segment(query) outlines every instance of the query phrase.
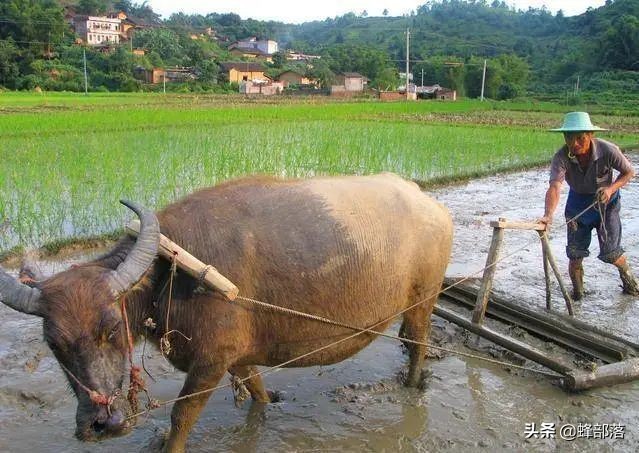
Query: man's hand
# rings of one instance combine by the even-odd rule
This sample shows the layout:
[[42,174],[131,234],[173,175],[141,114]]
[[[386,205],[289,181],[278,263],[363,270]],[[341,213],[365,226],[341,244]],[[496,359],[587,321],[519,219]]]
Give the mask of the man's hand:
[[614,194],[614,190],[610,187],[605,187],[598,189],[597,193],[598,199],[598,200],[605,204],[609,202],[611,198]]
[[550,227],[552,223],[552,216],[543,216],[536,221],[539,223],[545,225],[546,229],[546,231],[550,230]]

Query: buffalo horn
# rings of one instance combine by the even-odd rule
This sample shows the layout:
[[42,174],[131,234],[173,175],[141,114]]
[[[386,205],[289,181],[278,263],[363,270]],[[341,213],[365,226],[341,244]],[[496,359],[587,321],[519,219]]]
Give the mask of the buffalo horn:
[[30,287],[20,282],[0,268],[0,301],[15,310],[23,313],[40,316],[42,313],[42,307],[40,299],[41,293],[39,289]]
[[153,212],[135,203],[125,200],[121,200],[120,202],[135,212],[140,219],[140,231],[135,244],[125,259],[112,273],[109,281],[109,285],[116,299],[139,281],[142,276],[151,265],[157,255],[160,238],[160,229],[158,220]]

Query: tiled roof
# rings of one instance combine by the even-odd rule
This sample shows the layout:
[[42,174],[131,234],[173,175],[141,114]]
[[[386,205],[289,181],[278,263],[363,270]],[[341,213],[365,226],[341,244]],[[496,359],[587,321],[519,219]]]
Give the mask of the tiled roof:
[[222,68],[227,71],[234,69],[241,71],[260,72],[266,70],[262,65],[258,63],[244,62],[224,62],[220,64]]

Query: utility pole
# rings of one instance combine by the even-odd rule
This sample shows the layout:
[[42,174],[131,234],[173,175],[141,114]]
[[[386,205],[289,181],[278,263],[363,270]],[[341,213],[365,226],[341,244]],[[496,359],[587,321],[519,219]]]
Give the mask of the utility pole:
[[575,88],[575,96],[578,95],[579,91],[580,76],[578,74]]
[[408,100],[410,99],[409,94],[409,60],[410,62],[409,53],[410,33],[409,28],[407,28],[406,33],[406,99]]
[[485,58],[483,68],[482,82],[480,99],[483,103],[484,99],[484,91],[485,87],[486,69],[487,61]]
[[166,94],[166,71],[164,68],[163,73],[163,93]]
[[88,94],[88,86],[87,69],[86,54],[86,50],[87,49],[83,48],[83,57],[84,75],[85,95]]
[[[424,82],[424,70],[422,67],[421,72],[421,86],[423,90]],[[422,94],[423,96],[423,93]]]

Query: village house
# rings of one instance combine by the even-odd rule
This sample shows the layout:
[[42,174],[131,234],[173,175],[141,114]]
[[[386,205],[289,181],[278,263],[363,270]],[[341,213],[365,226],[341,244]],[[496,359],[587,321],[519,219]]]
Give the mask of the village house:
[[355,72],[344,72],[336,76],[336,84],[331,87],[331,95],[351,95],[363,91],[365,86],[368,82],[368,79],[364,76]]
[[250,59],[263,62],[267,62],[272,63],[273,59],[272,55],[264,53],[260,50],[249,49],[245,49],[233,48],[235,49],[228,51],[233,57],[238,58]]
[[443,100],[447,100],[456,101],[457,99],[457,95],[456,90],[454,90],[446,88],[442,88],[439,90],[435,92],[436,99]]
[[110,18],[117,19],[121,20],[119,29],[120,33],[120,41],[127,41],[131,39],[135,28],[137,28],[138,24],[130,18],[129,18],[125,12],[121,11],[117,12],[111,13],[107,16]]
[[411,83],[409,86],[409,92],[407,97],[405,86],[400,86],[398,90],[392,91],[380,91],[379,96],[380,100],[385,101],[414,100],[421,99],[456,100],[456,92],[457,91],[442,87],[437,84],[430,86],[417,86]]
[[271,81],[267,79],[260,81],[245,81],[240,83],[239,88],[239,92],[243,94],[275,95],[282,93],[284,87],[282,82]]
[[322,57],[318,55],[311,55],[293,51],[289,50],[286,54],[286,59],[289,61],[300,61],[311,62],[312,60],[319,59]]
[[214,31],[211,27],[207,27],[202,31],[204,32],[196,33],[192,33],[189,35],[190,39],[195,40],[201,40],[214,39],[215,37]]
[[234,43],[229,46],[229,50],[235,49],[246,50],[257,50],[264,54],[271,55],[278,52],[278,42],[271,40],[258,40],[255,36],[247,39],[238,41]]
[[271,80],[264,73],[264,68],[260,63],[246,62],[226,62],[221,63],[221,67],[225,73],[227,80],[231,83],[239,83],[249,81]]
[[287,70],[278,75],[277,80],[282,82],[284,88],[294,85],[301,86],[317,86],[317,80],[309,78],[300,73],[296,71],[291,70]]
[[136,69],[135,74],[136,78],[142,80],[146,83],[153,84],[165,83],[185,82],[191,80],[195,80],[197,77],[192,68],[183,67],[169,68],[155,68],[148,70],[140,67]]
[[81,41],[90,46],[99,46],[117,44],[120,42],[121,32],[121,19],[117,18],[78,15],[74,17],[74,23],[75,31]]
[[278,52],[278,42],[271,40],[258,40],[254,37],[248,39],[235,42],[228,47],[229,51],[234,57],[252,59],[263,61],[272,62],[274,53]]
[[423,99],[429,99],[450,100],[455,101],[457,98],[456,91],[448,88],[442,87],[438,84],[430,86],[419,86],[415,88],[416,93],[418,98]]

